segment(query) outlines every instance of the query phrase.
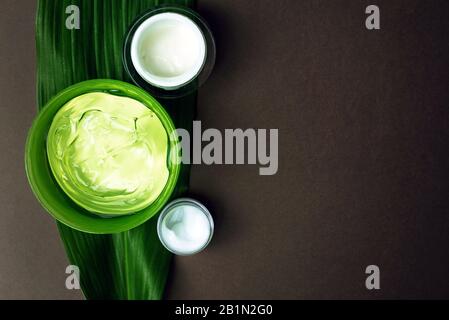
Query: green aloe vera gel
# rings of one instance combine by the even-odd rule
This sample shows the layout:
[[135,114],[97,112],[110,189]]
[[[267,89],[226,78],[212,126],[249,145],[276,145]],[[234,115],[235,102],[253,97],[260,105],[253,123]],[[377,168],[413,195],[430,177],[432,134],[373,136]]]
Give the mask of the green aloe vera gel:
[[61,107],[52,121],[47,140],[47,153],[50,166],[54,176],[61,189],[77,204],[92,213],[111,216],[133,214],[145,208],[155,201],[166,185],[169,175],[167,166],[168,146],[168,137],[160,118],[142,103],[134,99],[101,92],[91,92],[74,98]]

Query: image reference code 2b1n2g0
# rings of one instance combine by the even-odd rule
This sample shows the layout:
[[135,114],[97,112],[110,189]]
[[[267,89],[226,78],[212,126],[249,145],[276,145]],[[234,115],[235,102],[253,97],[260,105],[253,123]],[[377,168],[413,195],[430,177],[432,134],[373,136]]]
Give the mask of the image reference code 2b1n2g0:
[[264,304],[258,305],[253,304],[239,305],[227,304],[225,305],[220,305],[217,311],[218,314],[223,315],[272,315],[273,311],[272,305],[262,305]]

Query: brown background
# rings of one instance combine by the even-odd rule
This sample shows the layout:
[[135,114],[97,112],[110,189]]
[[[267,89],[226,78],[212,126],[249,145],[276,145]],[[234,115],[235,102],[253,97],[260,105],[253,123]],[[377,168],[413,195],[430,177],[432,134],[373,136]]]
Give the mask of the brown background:
[[[213,75],[200,92],[198,106],[203,128],[279,128],[279,173],[274,176],[259,176],[257,166],[195,166],[192,171],[192,194],[207,203],[213,212],[217,228],[214,240],[206,251],[196,256],[176,258],[167,290],[167,298],[237,298],[449,298],[449,225],[448,186],[449,82],[448,1],[338,1],[332,0],[244,1],[198,0],[199,11],[209,20],[217,39],[218,59]],[[53,221],[40,207],[29,189],[23,167],[24,144],[27,131],[35,114],[34,1],[3,0],[0,12],[0,149],[3,153],[0,159],[1,180],[0,187],[0,298],[78,299],[81,293],[66,290],[64,284],[67,261]],[[381,8],[381,31],[367,31],[364,26],[364,8],[373,2]],[[365,269],[368,264],[380,265],[381,273],[381,290],[375,292],[364,289]]]

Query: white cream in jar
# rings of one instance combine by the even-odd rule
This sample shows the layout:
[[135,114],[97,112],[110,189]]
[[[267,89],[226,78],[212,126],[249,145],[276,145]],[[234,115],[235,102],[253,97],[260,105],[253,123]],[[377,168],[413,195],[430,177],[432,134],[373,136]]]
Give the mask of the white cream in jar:
[[214,226],[213,220],[208,210],[202,204],[192,199],[182,198],[169,203],[161,214],[158,221],[158,235],[163,245],[171,252],[180,255],[191,255],[202,251],[208,244],[212,238]]
[[189,18],[181,14],[172,12],[164,12],[152,16],[140,24],[135,33],[132,39],[131,46],[131,57],[133,65],[137,72],[145,81],[154,86],[168,90],[174,90],[181,87],[194,79],[201,71],[206,59],[206,42],[203,33],[196,23]]

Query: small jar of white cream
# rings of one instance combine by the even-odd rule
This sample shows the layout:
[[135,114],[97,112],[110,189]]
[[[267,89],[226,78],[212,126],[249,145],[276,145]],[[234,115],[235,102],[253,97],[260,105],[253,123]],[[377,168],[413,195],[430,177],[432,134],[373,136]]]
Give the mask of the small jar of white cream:
[[123,59],[125,68],[133,82],[158,97],[176,97],[184,95],[196,90],[209,76],[215,61],[215,45],[212,34],[206,23],[197,13],[185,7],[177,6],[162,6],[145,13],[134,23],[129,32],[125,42]]
[[175,254],[184,256],[196,254],[206,248],[212,238],[214,230],[214,223],[211,215],[205,206],[195,200],[188,198],[180,198],[168,204],[161,213],[158,220],[157,229],[159,239],[166,249]]

